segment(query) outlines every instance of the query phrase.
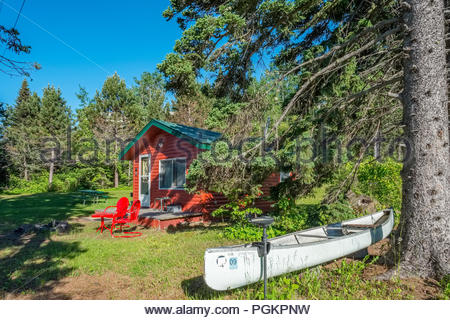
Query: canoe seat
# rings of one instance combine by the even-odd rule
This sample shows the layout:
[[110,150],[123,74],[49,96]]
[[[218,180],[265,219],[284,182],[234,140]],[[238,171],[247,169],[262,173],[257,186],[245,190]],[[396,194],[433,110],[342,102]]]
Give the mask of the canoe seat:
[[342,227],[347,228],[373,228],[377,225],[373,224],[347,224],[349,225],[345,225]]

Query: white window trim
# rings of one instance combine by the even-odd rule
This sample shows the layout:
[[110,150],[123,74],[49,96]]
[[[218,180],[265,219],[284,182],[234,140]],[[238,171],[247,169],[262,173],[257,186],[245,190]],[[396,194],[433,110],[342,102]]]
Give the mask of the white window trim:
[[[138,181],[139,179],[138,188],[138,198],[141,202],[141,176],[142,178],[141,172],[142,168],[141,166],[141,162],[143,157],[148,157],[149,166],[148,170],[149,170],[148,176],[149,190],[149,206],[151,203],[151,159],[151,155],[150,153],[148,154],[143,154],[139,155],[139,160],[137,168],[138,170]],[[134,171],[133,174],[134,176]]]
[[162,161],[177,160],[185,160],[185,166],[184,171],[186,176],[187,158],[185,157],[177,157],[175,158],[168,158],[159,160],[158,177],[158,182],[159,190],[183,190],[186,188],[182,187],[161,188],[161,163]]

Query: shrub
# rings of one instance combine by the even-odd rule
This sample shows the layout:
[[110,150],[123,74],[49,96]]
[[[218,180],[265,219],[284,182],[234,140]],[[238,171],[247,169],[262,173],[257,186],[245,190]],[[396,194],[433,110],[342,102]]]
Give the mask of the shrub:
[[18,189],[25,188],[27,184],[27,181],[18,177],[14,175],[10,175],[9,178],[9,184],[8,182],[9,188],[10,190],[14,189]]
[[285,233],[301,230],[310,227],[315,226],[319,224],[318,213],[318,206],[312,205],[307,205],[297,204],[295,199],[288,197],[282,196],[274,205],[275,211],[272,213],[275,219],[274,227],[279,230]]
[[[278,202],[274,204],[274,211],[269,214],[274,217],[274,224],[266,230],[269,238],[304,229],[313,226],[320,225],[318,211],[319,206],[311,205],[297,205],[295,200],[283,196]],[[247,196],[236,202],[229,203],[216,210],[212,214],[212,216],[225,218],[231,223],[230,226],[226,227],[223,234],[226,238],[233,239],[238,239],[248,241],[255,241],[260,240],[262,234],[261,229],[253,225],[249,222],[248,217],[258,215],[262,213],[260,209],[251,207],[252,202],[252,198]]]
[[358,181],[357,185],[354,191],[357,193],[361,193],[372,197],[378,201],[382,205],[386,207],[392,207],[397,211],[401,211],[402,193],[402,182],[400,172],[402,168],[402,164],[397,162],[392,159],[387,159],[383,162],[379,162],[371,159],[365,161],[361,164],[357,175]]
[[15,194],[28,193],[57,192],[69,192],[81,189],[96,189],[108,187],[111,185],[110,181],[107,176],[107,170],[101,167],[89,168],[75,168],[65,171],[59,171],[54,174],[52,185],[49,186],[48,181],[49,175],[48,171],[43,171],[32,175],[29,182],[14,175],[9,176],[8,188],[4,189],[4,192]]
[[63,181],[66,187],[62,189],[57,189],[57,191],[73,191],[77,190],[81,188],[90,189],[97,189],[107,187],[111,185],[110,181],[107,176],[107,170],[101,167],[89,167],[83,168],[76,168],[62,172],[60,172],[56,175],[57,179]]
[[37,174],[33,175],[30,181],[25,180],[13,175],[10,176],[9,184],[9,188],[5,189],[7,193],[15,194],[26,193],[39,193],[48,191],[48,172],[47,175],[43,174]]
[[[247,222],[243,224],[234,224],[225,228],[224,227],[223,235],[228,239],[237,239],[247,241],[260,241],[262,236],[262,229]],[[268,227],[267,232],[268,238],[272,238],[284,234],[283,232],[273,227]]]
[[261,209],[256,208],[252,208],[251,205],[253,202],[254,198],[247,195],[244,197],[236,201],[232,201],[224,205],[212,212],[212,216],[216,217],[220,217],[224,218],[225,217],[231,222],[237,224],[241,224],[246,222],[248,216],[255,216],[262,213]]
[[319,220],[322,225],[333,223],[354,218],[356,217],[353,210],[350,206],[348,202],[344,201],[339,201],[334,203],[321,205],[318,211]]
[[[403,165],[389,158],[382,162],[378,162],[373,158],[369,158],[361,162],[356,175],[356,179],[350,187],[352,191],[358,195],[365,195],[379,203],[379,209],[393,207],[397,213],[396,218],[397,222],[401,210],[402,194],[402,182],[400,173]],[[345,202],[342,186],[346,186],[346,182],[352,180],[347,178],[354,173],[352,173],[356,163],[348,162],[337,170],[327,189],[328,197],[337,195],[338,202]]]

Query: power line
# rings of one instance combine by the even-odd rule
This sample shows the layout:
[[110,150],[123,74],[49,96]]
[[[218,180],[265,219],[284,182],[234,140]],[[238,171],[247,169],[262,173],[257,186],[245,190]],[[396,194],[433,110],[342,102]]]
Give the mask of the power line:
[[22,3],[22,4],[19,11],[16,19],[14,25],[13,29],[15,29],[17,25],[19,19],[23,8],[26,1],[27,0],[23,0]]
[[[19,19],[21,15],[21,13],[23,9],[24,5],[26,1],[27,0],[23,0],[22,3],[22,4],[19,11],[14,24],[13,29],[15,29],[17,25]],[[4,1],[2,0],[0,4],[1,5],[0,8],[0,12],[3,6]],[[7,48],[6,46],[5,48],[2,55],[4,56],[6,52]]]
[[[95,65],[108,75],[112,73],[111,72],[107,70],[97,63],[78,50],[73,47],[57,36],[46,29],[42,26],[25,15],[21,15],[22,17],[32,24],[40,29],[45,32],[53,38],[67,47],[91,63]],[[8,3],[4,2],[5,5],[10,9],[21,14],[16,9],[8,4]]]

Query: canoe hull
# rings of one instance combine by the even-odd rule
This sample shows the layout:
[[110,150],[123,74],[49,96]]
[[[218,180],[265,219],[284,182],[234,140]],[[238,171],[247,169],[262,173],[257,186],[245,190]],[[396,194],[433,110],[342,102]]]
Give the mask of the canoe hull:
[[[314,266],[346,256],[366,248],[388,236],[392,230],[394,223],[393,213],[391,209],[388,218],[381,224],[373,228],[334,238],[300,244],[276,245],[284,239],[288,239],[289,235],[271,239],[272,247],[267,257],[267,264],[268,278]],[[263,278],[263,259],[258,256],[257,248],[247,244],[248,245],[207,249],[205,253],[205,282],[210,288],[220,291],[236,288],[259,281]],[[315,234],[320,227],[296,233],[300,238],[302,234]],[[360,222],[357,218],[346,222]]]

